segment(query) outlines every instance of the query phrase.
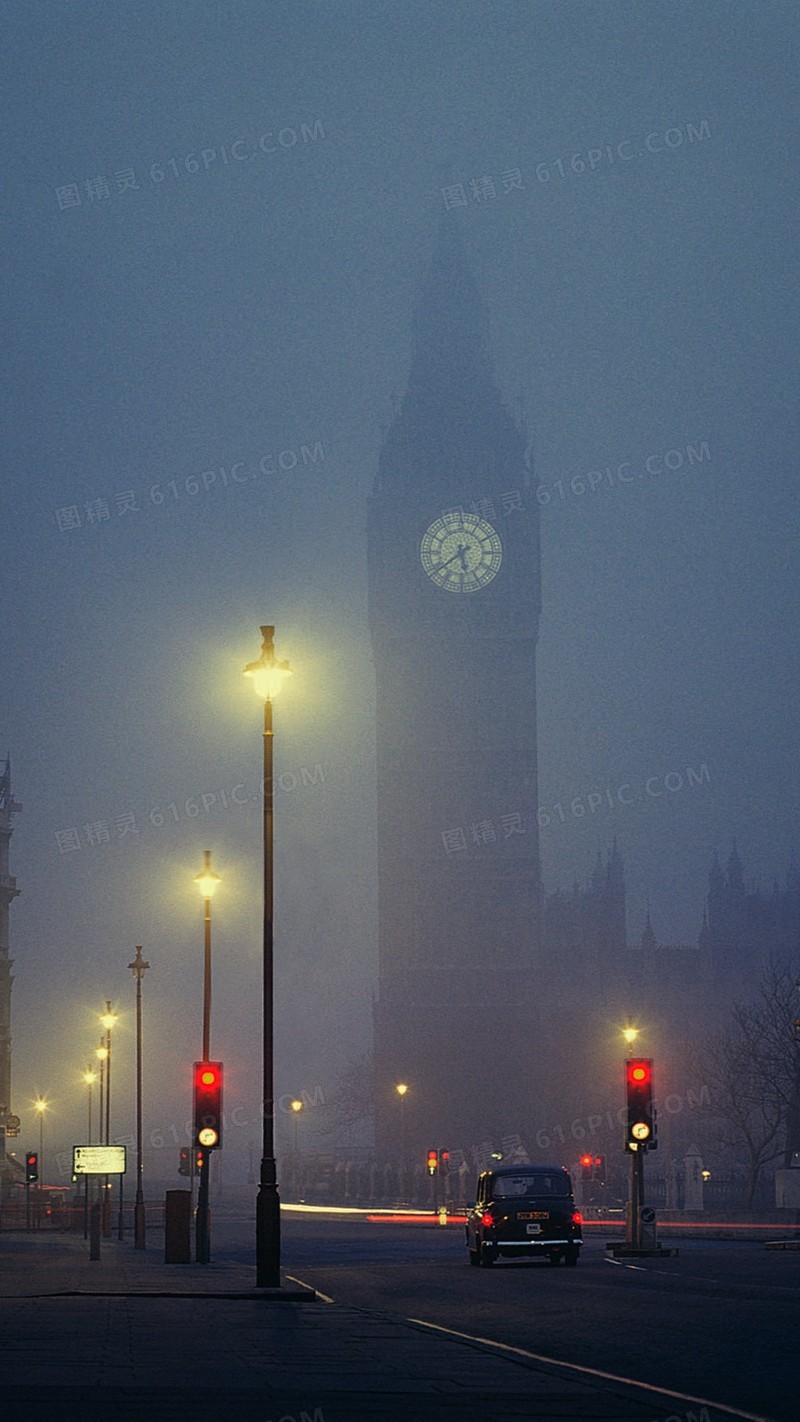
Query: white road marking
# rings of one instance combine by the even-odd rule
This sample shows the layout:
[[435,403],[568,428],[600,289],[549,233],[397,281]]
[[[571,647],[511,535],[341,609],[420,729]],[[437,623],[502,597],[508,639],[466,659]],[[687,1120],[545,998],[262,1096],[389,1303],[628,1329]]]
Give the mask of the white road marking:
[[314,1290],[318,1298],[327,1303],[333,1304],[336,1301],[323,1293],[315,1286],[307,1283],[294,1276],[287,1275],[286,1278],[291,1282],[296,1282],[302,1287],[310,1288]]
[[659,1387],[619,1375],[586,1366],[569,1363],[494,1340],[480,1337],[455,1330],[421,1319],[409,1318],[409,1322],[458,1338],[493,1348],[554,1367],[561,1368],[609,1381],[635,1387],[652,1393],[711,1408],[749,1422],[773,1422],[769,1418],[740,1410],[717,1402],[687,1394],[667,1388]]

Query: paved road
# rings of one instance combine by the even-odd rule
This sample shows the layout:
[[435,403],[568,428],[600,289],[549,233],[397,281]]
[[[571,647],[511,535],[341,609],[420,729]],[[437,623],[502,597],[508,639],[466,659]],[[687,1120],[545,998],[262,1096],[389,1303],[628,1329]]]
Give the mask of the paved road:
[[[786,1422],[795,1422],[800,1413],[800,1350],[798,1346],[798,1308],[800,1304],[800,1252],[772,1252],[755,1243],[680,1240],[678,1257],[611,1263],[602,1241],[590,1239],[577,1269],[554,1268],[543,1262],[507,1262],[487,1271],[468,1268],[461,1229],[366,1223],[360,1219],[284,1215],[284,1261],[286,1269],[340,1303],[418,1319],[533,1351],[547,1357],[604,1370]],[[246,1261],[252,1257],[252,1225],[249,1220],[217,1219],[215,1226],[215,1258]],[[675,1402],[675,1414],[685,1418],[691,1406]]]

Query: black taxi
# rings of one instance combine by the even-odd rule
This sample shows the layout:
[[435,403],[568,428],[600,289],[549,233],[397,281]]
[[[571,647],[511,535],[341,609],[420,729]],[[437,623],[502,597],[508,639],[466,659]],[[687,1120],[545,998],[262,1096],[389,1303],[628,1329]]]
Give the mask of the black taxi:
[[568,1265],[576,1266],[583,1241],[580,1213],[576,1210],[570,1176],[565,1167],[554,1165],[501,1166],[481,1173],[478,1180],[475,1205],[469,1211],[466,1223],[466,1241],[471,1265],[489,1267],[499,1258],[544,1256],[554,1265],[562,1260]]

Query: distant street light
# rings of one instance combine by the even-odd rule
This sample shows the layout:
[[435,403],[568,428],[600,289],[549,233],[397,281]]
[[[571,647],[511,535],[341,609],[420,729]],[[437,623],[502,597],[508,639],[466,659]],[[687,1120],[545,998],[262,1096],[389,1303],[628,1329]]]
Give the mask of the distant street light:
[[[113,1013],[111,1001],[106,999],[106,1012],[100,1016],[101,1025],[106,1029],[105,1047],[106,1051],[105,1060],[105,1111],[104,1144],[109,1145],[110,1141],[110,1108],[111,1086],[111,1060],[112,1028],[117,1020],[117,1014]],[[106,1175],[104,1184],[103,1205],[103,1232],[106,1237],[110,1236],[110,1201],[108,1197],[109,1179]],[[122,1176],[120,1176],[120,1191],[122,1188]]]
[[633,1044],[640,1034],[640,1030],[633,1026],[628,1026],[622,1030],[622,1035],[625,1041],[629,1046]]
[[298,1150],[298,1126],[299,1114],[302,1110],[304,1104],[302,1100],[294,1099],[290,1103],[294,1116],[294,1154],[297,1158]]
[[117,1015],[112,1010],[112,1003],[107,999],[106,1004],[106,1012],[100,1016],[101,1025],[106,1029],[106,1054],[105,1058],[106,1066],[105,1120],[104,1142],[107,1146],[110,1142],[110,1106],[111,1084],[111,1039],[112,1029],[117,1021]]
[[104,1116],[104,1099],[105,1065],[108,1055],[108,1050],[103,1039],[101,1039],[101,1045],[96,1049],[95,1054],[100,1064],[100,1083],[99,1098],[98,1121],[98,1143],[103,1143],[104,1130],[103,1126]]
[[[395,1088],[399,1098],[400,1106],[400,1165],[401,1173],[405,1171],[405,1098],[408,1091],[408,1085],[405,1083],[398,1083]],[[401,1181],[401,1191],[402,1189],[402,1179]]]
[[141,992],[143,975],[150,965],[142,957],[142,947],[137,945],[135,958],[128,966],[135,978],[136,984],[136,1122],[137,1132],[136,1189],[134,1211],[134,1248],[145,1249],[145,1213],[143,1193],[142,1099],[142,1003]]
[[83,1073],[82,1078],[87,1087],[88,1101],[87,1145],[92,1145],[92,1088],[94,1083],[98,1080],[97,1073],[89,1066]]
[[280,1203],[277,1182],[274,1142],[274,1092],[273,873],[273,746],[272,701],[291,672],[287,662],[277,660],[274,651],[274,626],[261,626],[262,648],[259,660],[245,666],[244,674],[252,678],[256,694],[264,703],[263,742],[263,1013],[262,1069],[263,1135],[259,1190],[256,1202],[256,1287],[280,1288]]
[[43,1137],[44,1115],[50,1105],[44,1098],[38,1097],[33,1104],[35,1109],[39,1116],[39,1154],[38,1171],[39,1175],[38,1186],[40,1191],[45,1179],[44,1164],[43,1141]]
[[[92,1089],[94,1082],[98,1079],[97,1074],[89,1065],[84,1072],[82,1078],[87,1087],[88,1101],[88,1116],[87,1145],[92,1145]],[[88,1172],[84,1177],[84,1239],[88,1239],[89,1205],[89,1177]]]
[[211,870],[211,850],[204,850],[204,869],[193,877],[204,899],[204,971],[202,1061],[210,1061],[210,1023],[212,988],[211,965],[211,899],[221,880],[220,876]]

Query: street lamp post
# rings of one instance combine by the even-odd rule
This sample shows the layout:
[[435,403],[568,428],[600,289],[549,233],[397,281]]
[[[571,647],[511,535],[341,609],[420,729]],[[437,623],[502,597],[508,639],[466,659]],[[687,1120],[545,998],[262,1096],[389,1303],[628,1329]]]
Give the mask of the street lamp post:
[[37,1229],[41,1227],[42,1187],[44,1183],[44,1163],[43,1140],[44,1114],[47,1109],[47,1102],[40,1096],[34,1103],[34,1107],[39,1117],[39,1145],[38,1168],[38,1180],[36,1190],[36,1203],[35,1220]]
[[[98,1112],[98,1143],[102,1145],[104,1138],[105,1070],[105,1066],[108,1056],[108,1050],[105,1040],[105,1036],[101,1036],[101,1042],[95,1053],[100,1065],[100,1082]],[[93,1216],[96,1209],[101,1212],[101,1219],[105,1220],[105,1183],[103,1186],[102,1207],[100,1200],[100,1179],[92,1177],[92,1190],[95,1196],[92,1207]]]
[[291,1101],[291,1109],[294,1114],[294,1145],[293,1145],[295,1160],[298,1153],[298,1126],[299,1114],[302,1110],[304,1104],[302,1100],[296,1099]]
[[[211,850],[204,850],[204,869],[194,877],[204,901],[204,976],[202,1042],[202,1062],[210,1061],[210,1028],[212,985],[211,960],[211,900],[221,877],[211,870]],[[200,1263],[210,1263],[210,1224],[209,1199],[210,1150],[203,1147],[196,1218],[196,1260]]]
[[144,1250],[146,1225],[143,1192],[142,1098],[142,980],[144,973],[150,966],[142,957],[142,947],[137,945],[135,958],[128,966],[134,976],[136,983],[136,1129],[137,1133],[136,1158],[136,1189],[134,1211],[134,1248]]
[[[106,1052],[105,1062],[106,1066],[104,1143],[107,1147],[110,1143],[110,1113],[112,1028],[117,1020],[117,1015],[113,1012],[111,1001],[106,999],[106,1012],[100,1016],[101,1025],[106,1028],[106,1038],[105,1042]],[[106,1175],[104,1185],[103,1208],[103,1232],[106,1237],[110,1236],[110,1201],[108,1197],[109,1181]],[[122,1193],[122,1175],[120,1175],[120,1224],[122,1217],[121,1199]]]
[[[87,1138],[87,1145],[92,1145],[92,1087],[97,1078],[97,1073],[88,1065],[83,1074],[83,1080],[87,1087],[88,1103]],[[88,1239],[89,1199],[89,1177],[87,1173],[84,1177],[84,1239]]]
[[274,652],[274,626],[261,626],[262,648],[259,660],[246,666],[243,674],[252,677],[256,694],[264,701],[263,754],[263,1080],[263,1138],[259,1188],[256,1204],[256,1287],[280,1287],[280,1207],[274,1149],[274,1092],[273,1061],[274,1045],[273,1028],[274,1002],[273,979],[273,748],[272,701],[290,670],[287,662],[276,660]]
[[408,1091],[408,1085],[403,1082],[396,1084],[395,1089],[398,1095],[400,1106],[400,1193],[403,1197],[405,1173],[405,1098]]
[[108,1050],[102,1037],[101,1042],[95,1053],[100,1065],[99,1086],[98,1121],[98,1143],[102,1145],[104,1134],[104,1117],[105,1065],[108,1055]]
[[48,1108],[48,1104],[44,1098],[38,1097],[34,1103],[34,1107],[39,1117],[39,1154],[38,1169],[39,1179],[38,1183],[40,1188],[44,1183],[44,1165],[43,1142],[44,1113]]

